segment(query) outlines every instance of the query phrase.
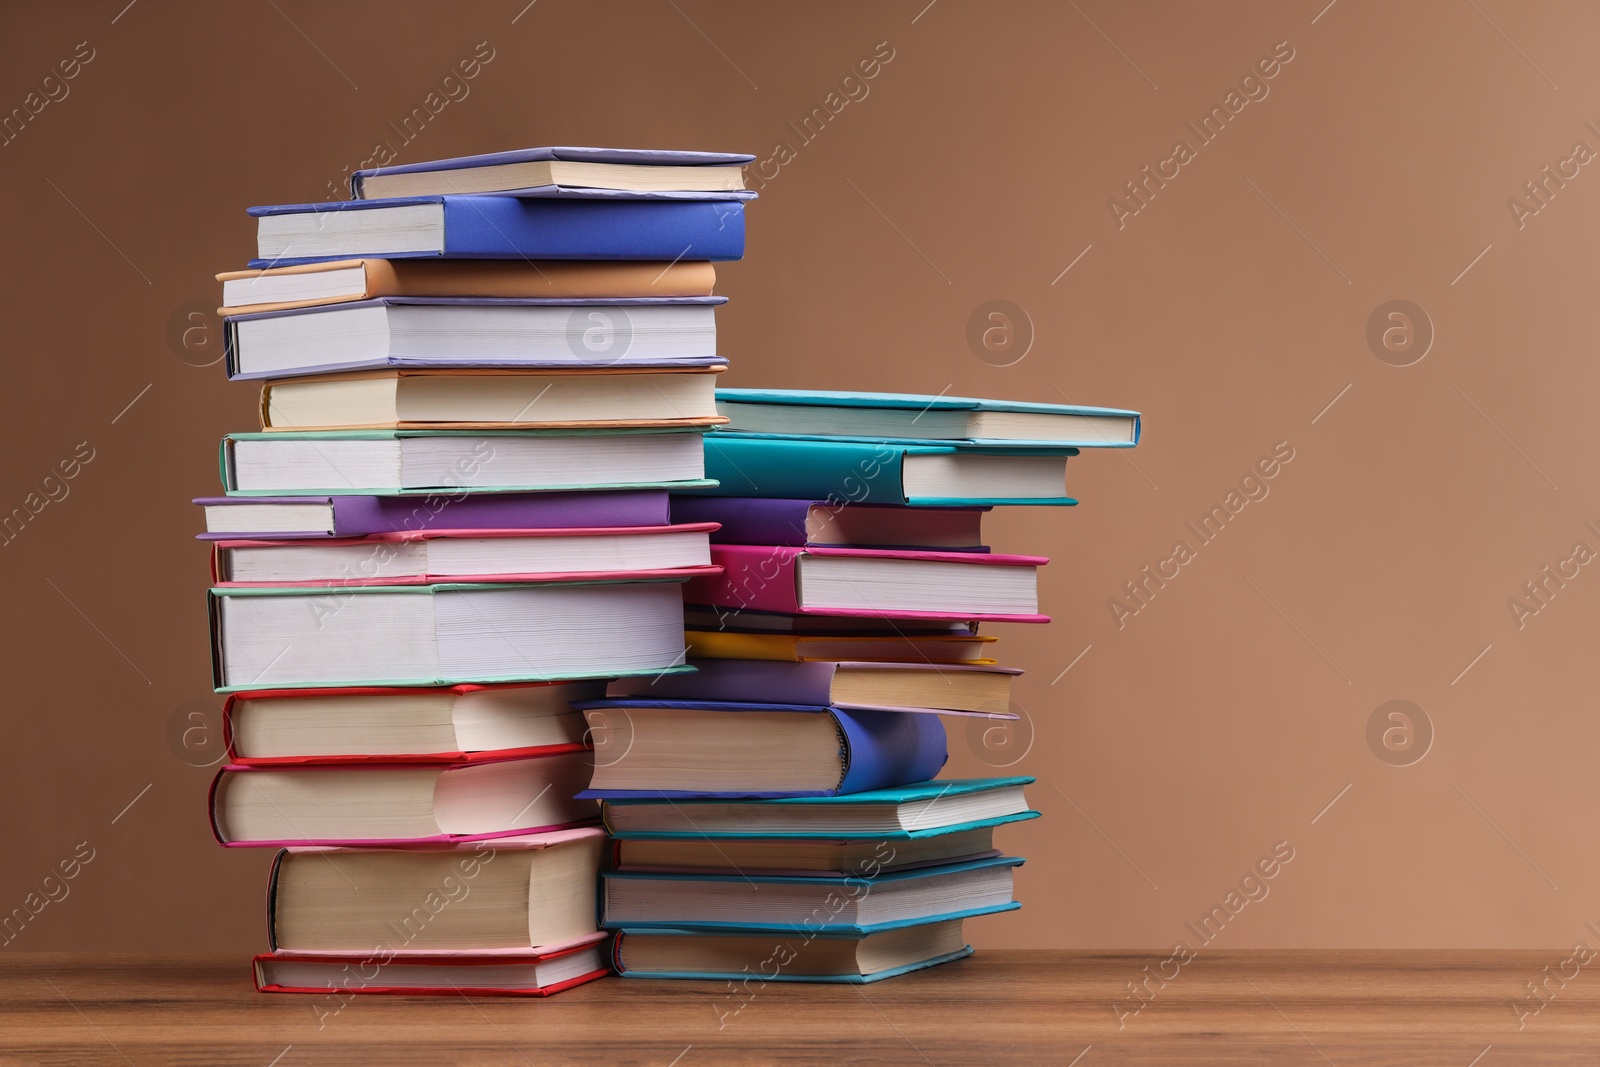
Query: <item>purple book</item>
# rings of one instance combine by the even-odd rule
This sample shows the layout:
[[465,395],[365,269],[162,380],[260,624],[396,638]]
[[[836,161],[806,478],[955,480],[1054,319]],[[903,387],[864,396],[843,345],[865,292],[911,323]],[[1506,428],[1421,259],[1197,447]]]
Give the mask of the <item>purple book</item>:
[[206,509],[208,531],[196,536],[203,540],[237,540],[333,538],[423,530],[524,529],[571,529],[658,526],[670,523],[667,495],[662,489],[560,493],[451,493],[393,496],[201,497],[193,501]]
[[670,502],[674,523],[718,522],[722,528],[711,535],[713,543],[797,547],[838,546],[974,552],[989,552],[981,542],[980,520],[987,507],[917,507],[886,505],[850,504],[821,500],[771,498],[674,496]]

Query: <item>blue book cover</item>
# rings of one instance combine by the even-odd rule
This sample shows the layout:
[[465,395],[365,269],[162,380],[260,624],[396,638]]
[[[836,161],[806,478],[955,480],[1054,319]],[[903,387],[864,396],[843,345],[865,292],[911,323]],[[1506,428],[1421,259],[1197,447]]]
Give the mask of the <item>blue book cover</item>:
[[648,715],[652,709],[679,709],[712,711],[734,715],[757,715],[769,712],[801,712],[832,716],[840,736],[841,779],[835,787],[824,790],[786,792],[745,790],[729,792],[685,790],[642,790],[591,788],[578,795],[584,799],[742,798],[849,794],[923,781],[935,776],[948,759],[946,732],[937,715],[802,705],[679,700],[610,699],[573,703],[578,710],[613,709],[629,714]]
[[730,497],[802,498],[828,502],[931,506],[982,507],[1004,505],[1075,505],[1077,501],[1060,490],[1049,496],[978,495],[953,497],[920,495],[914,484],[907,485],[906,460],[929,456],[989,456],[1010,462],[1035,456],[1056,457],[1062,462],[1079,452],[1073,447],[993,450],[950,444],[915,444],[886,440],[845,440],[716,431],[704,435],[706,477],[720,482],[716,488],[691,491],[691,495]]
[[[258,219],[258,256],[248,263],[252,269],[356,258],[561,259],[578,260],[738,260],[744,253],[744,207],[742,201],[652,200],[593,197],[544,198],[474,195],[417,197],[252,207],[248,212]],[[411,236],[366,236],[346,214],[394,210]],[[271,223],[284,216],[303,216],[303,222]]]

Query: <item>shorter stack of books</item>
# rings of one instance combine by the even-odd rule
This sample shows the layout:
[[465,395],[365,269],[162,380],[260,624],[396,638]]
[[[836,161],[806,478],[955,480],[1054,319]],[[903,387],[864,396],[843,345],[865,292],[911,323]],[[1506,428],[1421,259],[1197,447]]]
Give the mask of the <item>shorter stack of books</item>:
[[581,702],[598,746],[589,797],[601,798],[614,853],[602,881],[601,922],[617,932],[613,963],[625,978],[724,978],[742,1005],[752,983],[775,981],[871,982],[969,955],[963,920],[1016,908],[1012,876],[1023,861],[995,849],[995,828],[1034,817],[1022,793],[1030,778],[934,780],[947,761],[946,718],[1014,719],[1010,687],[1021,671],[997,665],[982,623],[1048,623],[1038,608],[1037,572],[1046,558],[993,553],[981,540],[982,514],[998,504],[1074,504],[1064,489],[1064,464],[1083,447],[1133,445],[1140,418],[1132,411],[891,394],[718,390],[718,411],[730,422],[706,435],[707,465],[720,486],[674,493],[673,519],[682,523],[713,523],[711,559],[722,571],[690,578],[685,588],[687,643],[695,673],[612,682],[605,700]]
[[962,920],[1021,907],[1013,898],[1013,868],[1024,862],[994,849],[995,827],[1036,817],[1022,794],[1031,777],[935,781],[830,795],[740,800],[615,799],[604,804],[613,844],[613,869],[604,874],[602,922],[619,932],[614,948],[615,968],[626,977],[709,978],[733,981],[873,981],[970,955]]

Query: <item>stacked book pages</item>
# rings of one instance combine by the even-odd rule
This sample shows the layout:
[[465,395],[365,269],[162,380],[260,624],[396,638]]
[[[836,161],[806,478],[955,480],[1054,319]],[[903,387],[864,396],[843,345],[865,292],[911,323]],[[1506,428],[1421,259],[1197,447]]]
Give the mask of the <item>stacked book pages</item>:
[[255,959],[259,989],[324,994],[332,1010],[356,992],[549,994],[609,973],[609,936],[597,923],[595,888],[607,846],[596,803],[577,796],[590,782],[593,755],[580,703],[603,697],[608,680],[685,673],[682,591],[687,579],[713,577],[709,522],[672,520],[668,491],[709,487],[701,435],[718,424],[715,262],[743,256],[744,155],[556,148],[448,160],[355,174],[351,201],[257,208],[258,249],[247,270],[222,275],[227,376],[260,391],[260,429],[227,436],[220,448],[223,495],[200,499],[213,552],[210,606],[215,686],[224,695],[229,760],[211,787],[211,823],[224,846],[279,848],[268,888],[268,953]]
[[615,972],[631,978],[713,978],[727,984],[719,1015],[740,1011],[755,982],[877,980],[970,955],[964,921],[1016,908],[1013,858],[998,848],[997,829],[1036,816],[1023,795],[1032,778],[945,779],[948,720],[1011,719],[1016,668],[999,665],[992,624],[1040,624],[1037,556],[991,552],[982,519],[996,505],[1066,505],[1067,462],[1082,450],[1136,445],[1141,421],[1134,411],[918,395],[718,389],[713,262],[743,255],[743,155],[540,148],[356,174],[351,202],[257,208],[259,252],[247,271],[223,275],[227,373],[259,388],[261,428],[222,441],[223,496],[200,499],[213,548],[212,643],[231,759],[212,785],[212,825],[224,846],[279,848],[268,891],[268,952],[255,960],[259,989],[321,994],[330,1013],[357,992],[548,994]]
[[680,524],[712,524],[710,561],[720,570],[691,577],[685,587],[688,654],[696,672],[613,681],[605,699],[580,702],[597,745],[590,797],[602,800],[612,845],[601,894],[601,924],[616,933],[613,964],[625,978],[714,978],[728,983],[718,1017],[736,1014],[767,981],[871,982],[969,955],[964,920],[1017,908],[1012,877],[1023,861],[996,849],[996,828],[1036,817],[1022,794],[1032,778],[937,779],[947,760],[946,719],[1012,719],[1011,687],[1020,670],[997,665],[989,623],[1048,623],[1038,606],[1037,573],[1045,558],[992,552],[982,539],[982,515],[998,504],[1068,505],[1064,465],[1083,448],[1132,447],[1141,424],[1135,411],[911,395],[726,389],[717,391],[717,412],[728,420],[705,438],[709,487],[674,491],[671,517]]

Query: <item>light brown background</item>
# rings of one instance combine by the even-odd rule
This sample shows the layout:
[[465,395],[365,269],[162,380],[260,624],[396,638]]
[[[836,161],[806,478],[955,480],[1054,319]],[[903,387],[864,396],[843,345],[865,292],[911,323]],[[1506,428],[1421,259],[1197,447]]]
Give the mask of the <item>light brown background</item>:
[[[1217,946],[1568,946],[1600,912],[1595,629],[1600,619],[1600,567],[1588,567],[1519,631],[1505,602],[1600,520],[1595,427],[1594,242],[1600,174],[1588,166],[1519,232],[1505,202],[1600,119],[1592,5],[1416,2],[974,4],[953,0],[756,6],[695,0],[590,6],[565,2],[213,5],[115,1],[0,10],[0,108],[9,109],[84,39],[97,56],[0,156],[6,306],[3,510],[84,440],[96,458],[0,555],[7,595],[1,911],[8,911],[84,839],[97,856],[12,948],[259,948],[266,852],[217,848],[204,822],[207,771],[185,765],[167,743],[173,710],[210,697],[196,495],[216,492],[215,441],[254,424],[254,390],[180,360],[166,337],[174,309],[216,302],[214,272],[242,266],[254,242],[246,205],[319,199],[483,40],[496,57],[400,154],[401,161],[528,145],[583,144],[772,151],[783,140],[798,150],[750,211],[749,257],[720,272],[729,384],[939,392],[1126,405],[1146,412],[1146,439],[1132,455],[1084,455],[1070,469],[1082,507],[996,512],[989,526],[997,549],[1052,555],[1042,589],[1051,627],[996,627],[1037,735],[1020,763],[1044,818],[1003,835],[1024,856],[1020,913],[969,924],[978,946],[1168,947],[1279,840],[1296,858],[1218,939]],[[1296,57],[1197,160],[1119,231],[1105,203],[1282,40]],[[1281,440],[1296,456],[1225,531],[1119,631],[1105,604]],[[1422,706],[1437,732],[1430,752],[1411,767],[1386,766],[1367,748],[1365,724],[1377,705],[1401,697]],[[1368,314],[1396,297],[1426,308],[1438,335],[1422,362],[1397,369],[1367,349]],[[1037,334],[1027,358],[1007,368],[981,362],[964,340],[968,315],[992,298],[1024,307]],[[885,40],[895,57],[810,145],[789,129]],[[983,773],[985,764],[958,733],[952,772]]]

